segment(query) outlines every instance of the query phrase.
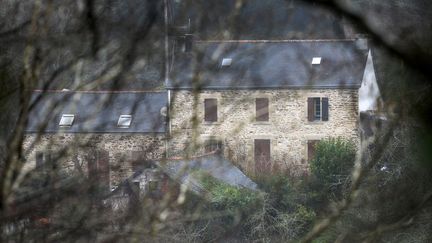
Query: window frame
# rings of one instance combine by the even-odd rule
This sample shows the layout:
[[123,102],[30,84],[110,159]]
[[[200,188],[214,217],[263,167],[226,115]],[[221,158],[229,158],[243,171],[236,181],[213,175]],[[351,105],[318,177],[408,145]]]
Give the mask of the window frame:
[[322,57],[320,56],[316,56],[312,58],[311,65],[320,65],[322,60]]
[[62,114],[62,115],[59,122],[59,127],[64,128],[69,128],[73,126],[75,119],[75,114]]
[[[306,105],[307,117],[308,122],[312,123],[323,122],[329,121],[329,101],[328,97],[322,96],[308,96]],[[325,108],[324,110],[324,106],[326,106]]]
[[[117,123],[117,127],[120,128],[130,128],[130,127],[132,123],[133,118],[132,115],[120,115]],[[129,119],[127,123],[125,124],[122,123],[121,125],[120,121],[123,119],[124,120]]]
[[313,100],[313,117],[314,121],[321,121],[322,119],[322,102],[321,97],[314,97]]

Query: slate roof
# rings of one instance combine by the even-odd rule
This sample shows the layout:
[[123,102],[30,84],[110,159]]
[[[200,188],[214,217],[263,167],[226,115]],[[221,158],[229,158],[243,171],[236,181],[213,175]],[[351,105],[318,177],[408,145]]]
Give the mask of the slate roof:
[[[199,0],[192,3],[200,2],[194,5],[187,1],[173,1],[172,8],[173,7],[172,15],[175,25],[185,25],[190,18],[192,28],[201,38],[206,39],[211,39],[217,36],[222,36],[226,30],[227,20],[235,14],[236,16],[232,25],[235,26],[235,35],[240,39],[260,39],[267,38],[271,39],[280,38],[307,38],[311,39],[334,38],[344,38],[343,26],[339,17],[327,9],[323,8],[318,4],[312,4],[309,2],[301,0],[253,0],[243,1],[241,9],[236,7],[237,1],[229,0]],[[204,26],[201,28],[193,28],[195,26]],[[203,9],[209,10],[203,13]]]
[[[359,88],[361,83],[366,63],[368,50],[364,40],[302,40],[268,41],[195,41],[193,51],[179,53],[175,59],[170,78],[167,83],[167,89],[191,89],[195,85],[203,89],[238,89],[293,88]],[[222,58],[232,58],[231,66],[221,67]],[[312,57],[321,57],[321,65],[311,65]]]
[[218,180],[233,186],[255,190],[257,190],[257,185],[238,168],[229,161],[217,153],[215,153],[188,159],[179,159],[163,161],[157,161],[156,163],[162,170],[165,173],[171,178],[177,181],[181,184],[187,184],[190,190],[197,193],[201,193],[205,190],[200,181],[200,177],[203,173],[211,176]]
[[[42,132],[87,133],[128,133],[132,132],[137,133],[164,133],[166,130],[166,119],[161,113],[161,109],[168,104],[166,92],[66,92],[58,91],[44,92],[34,91],[32,97],[33,101],[42,95],[40,100],[30,112],[26,132],[38,132],[45,122],[46,126]],[[75,118],[72,127],[60,127],[59,124],[62,114],[74,114]],[[117,124],[120,115],[132,115],[132,120],[129,128],[119,128]]]
[[[199,195],[206,193],[206,190],[202,184],[200,179],[201,173],[207,174],[217,180],[239,188],[246,188],[252,190],[258,190],[257,184],[244,174],[232,163],[216,153],[212,153],[202,156],[189,159],[169,159],[166,161],[152,161],[152,163],[170,178],[180,184],[187,185],[189,190]],[[110,192],[108,196],[117,195],[131,190],[131,183],[140,177],[143,176],[146,169],[142,168],[134,173],[133,175],[121,182],[117,188]]]

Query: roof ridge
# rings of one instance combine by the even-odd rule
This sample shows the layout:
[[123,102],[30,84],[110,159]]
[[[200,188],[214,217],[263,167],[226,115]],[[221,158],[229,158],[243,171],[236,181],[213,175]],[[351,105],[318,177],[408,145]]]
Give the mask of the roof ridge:
[[197,40],[194,42],[201,43],[252,43],[285,43],[306,42],[349,42],[358,40],[358,38],[342,38],[340,39],[284,39],[274,40],[276,39],[270,40],[263,40],[265,39],[257,40],[246,39],[244,40]]
[[104,90],[96,91],[76,90],[46,90],[36,89],[32,91],[34,92],[38,92],[55,93],[153,93],[161,93],[166,92],[165,88],[164,90]]

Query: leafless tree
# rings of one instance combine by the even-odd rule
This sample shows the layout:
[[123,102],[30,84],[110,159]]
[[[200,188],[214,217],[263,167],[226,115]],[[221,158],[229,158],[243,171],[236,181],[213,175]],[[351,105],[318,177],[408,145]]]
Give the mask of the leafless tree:
[[[379,242],[384,241],[430,241],[431,213],[430,166],[431,129],[430,125],[431,31],[432,26],[428,18],[432,13],[432,5],[426,1],[397,1],[390,3],[375,1],[311,1],[234,1],[78,0],[54,1],[50,0],[20,1],[5,0],[0,5],[0,148],[0,228],[2,241],[123,241],[197,242],[213,240],[270,242],[279,240],[311,242],[317,238],[322,240]],[[27,169],[28,154],[42,141],[47,122],[41,125],[39,131],[27,148],[23,146],[31,113],[49,91],[66,89],[70,91],[162,91],[174,66],[175,51],[181,49],[185,32],[205,40],[263,39],[267,40],[296,39],[319,39],[367,37],[372,44],[378,78],[388,114],[393,114],[385,126],[379,127],[373,138],[362,146],[341,201],[321,202],[319,211],[311,212],[299,205],[289,205],[285,211],[273,207],[272,203],[279,190],[258,195],[262,200],[256,211],[246,213],[224,208],[211,207],[212,201],[199,198],[182,187],[179,193],[168,193],[156,200],[150,197],[132,198],[98,196],[98,184],[87,177],[86,165],[99,156],[95,144],[103,143],[97,135],[77,136],[68,146],[58,147],[55,141],[47,141],[47,147],[56,150],[51,159],[55,162],[49,170]],[[212,69],[203,62],[203,53],[198,53],[193,60],[193,79],[198,84],[190,91],[194,97],[192,140],[184,156],[193,157],[202,146],[198,137],[200,78],[203,70]],[[309,22],[303,29],[293,28],[299,10],[318,12],[303,19]],[[74,95],[66,92],[64,98],[51,103],[48,114],[53,113]],[[246,146],[240,144],[229,149],[241,151],[233,157],[243,161],[247,157]],[[304,202],[309,196],[307,186],[304,192],[292,192],[297,202]],[[108,95],[94,106],[104,107],[112,103],[115,95]],[[70,169],[53,165],[68,159],[73,154],[73,165]],[[333,23],[332,27],[319,33],[315,25],[321,22]],[[149,156],[155,148],[143,146],[139,151]],[[234,105],[242,105],[246,101],[240,97]],[[85,151],[87,156],[78,156],[76,151]],[[240,131],[245,124],[240,123],[235,131]],[[227,217],[232,225],[225,227]],[[108,205],[114,205],[118,210],[112,210]],[[316,217],[312,227],[309,220]],[[180,97],[172,96],[173,103]],[[220,50],[211,53],[216,56]],[[40,91],[36,96],[34,90]]]

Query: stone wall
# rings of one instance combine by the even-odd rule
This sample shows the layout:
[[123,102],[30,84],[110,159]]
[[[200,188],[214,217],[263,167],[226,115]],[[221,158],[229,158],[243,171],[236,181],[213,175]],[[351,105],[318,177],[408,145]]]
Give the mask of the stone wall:
[[[170,123],[171,137],[169,143],[169,156],[176,156],[195,155],[203,152],[202,145],[206,140],[215,139],[223,141],[223,154],[229,158],[249,174],[254,173],[254,139],[271,139],[271,157],[273,170],[289,170],[298,174],[307,171],[308,167],[307,158],[307,140],[317,140],[329,137],[343,137],[354,140],[355,144],[359,144],[358,116],[358,89],[311,89],[309,90],[260,90],[216,91],[202,91],[194,97],[192,91],[172,91],[172,105],[170,113]],[[329,101],[329,121],[323,121],[309,122],[307,118],[307,97],[327,97]],[[269,111],[270,115],[269,122],[255,122],[255,98],[269,98]],[[214,123],[204,123],[204,102],[205,98],[217,98],[218,106],[218,121]]]
[[87,175],[88,171],[87,164],[89,159],[99,151],[107,151],[109,156],[110,180],[110,188],[115,188],[120,182],[133,174],[132,162],[139,160],[141,161],[157,159],[161,159],[165,157],[166,143],[165,134],[85,134],[58,133],[54,134],[43,134],[37,142],[36,139],[36,134],[27,134],[23,144],[26,155],[26,164],[24,169],[27,171],[35,168],[36,162],[36,152],[50,152],[56,155],[53,160],[60,164],[62,169],[67,172],[80,169]]

